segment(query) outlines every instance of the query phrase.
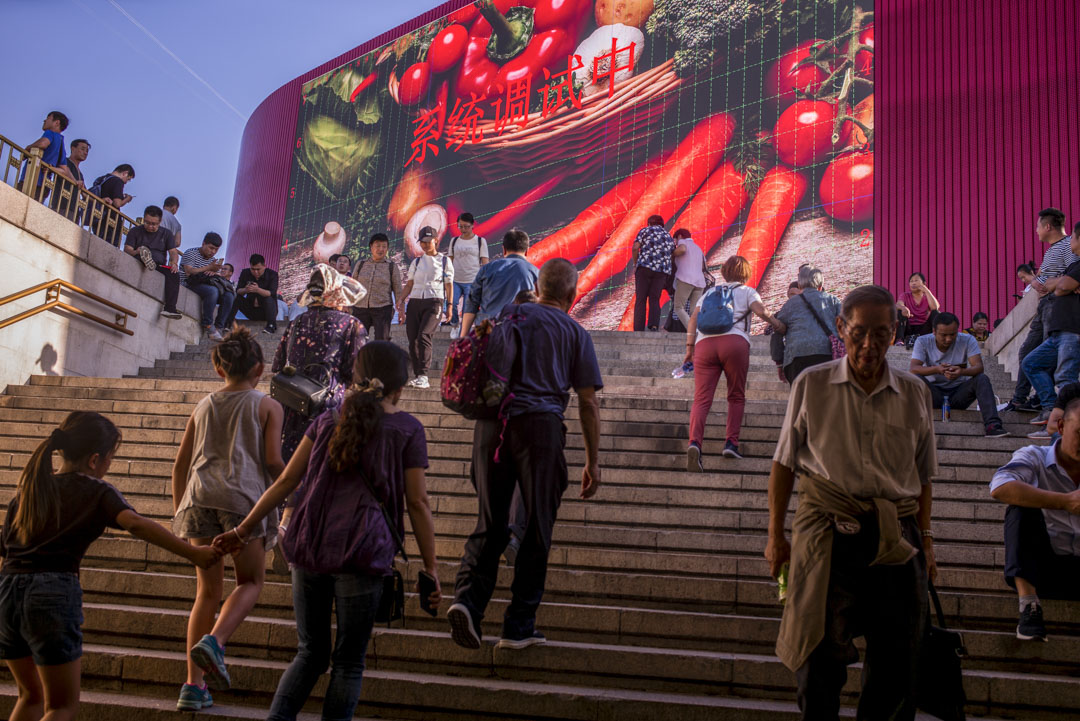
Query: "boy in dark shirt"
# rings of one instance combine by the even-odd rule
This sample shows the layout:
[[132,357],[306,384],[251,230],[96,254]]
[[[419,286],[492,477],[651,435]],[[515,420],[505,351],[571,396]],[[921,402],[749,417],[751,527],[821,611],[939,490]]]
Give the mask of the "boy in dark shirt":
[[[133,200],[133,196],[124,192],[125,185],[135,177],[134,168],[129,164],[121,164],[116,167],[112,173],[97,179],[94,184],[99,190],[99,196],[106,207],[99,206],[100,217],[92,223],[92,232],[99,237],[115,245],[119,245],[121,226],[121,221],[114,213],[110,213],[110,208],[118,211]],[[111,219],[114,224],[112,228],[108,223]]]
[[147,270],[160,272],[165,279],[163,306],[161,316],[171,319],[178,319],[182,317],[176,307],[180,284],[179,270],[180,256],[177,241],[170,231],[161,226],[162,210],[157,206],[150,205],[144,209],[143,225],[132,228],[126,237],[124,249],[129,255],[140,258]]

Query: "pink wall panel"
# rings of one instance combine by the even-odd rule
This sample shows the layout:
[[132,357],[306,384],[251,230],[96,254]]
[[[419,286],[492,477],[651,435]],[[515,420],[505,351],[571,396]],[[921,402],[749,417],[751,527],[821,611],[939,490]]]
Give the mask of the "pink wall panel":
[[249,254],[259,253],[265,256],[269,265],[276,268],[282,239],[286,201],[292,159],[291,146],[295,134],[301,86],[306,82],[355,59],[405,33],[410,32],[469,3],[473,0],[451,0],[315,68],[278,89],[259,105],[247,122],[242,138],[226,259],[238,269],[246,267]]
[[958,313],[966,324],[974,312],[983,310],[993,319],[1004,316],[1015,304],[1012,294],[1021,290],[1013,272],[1018,263],[1041,258],[1043,250],[1034,236],[1035,214],[1048,204],[1064,209],[1070,223],[1080,218],[1080,161],[1076,145],[1080,130],[1080,118],[1068,105],[1080,89],[1080,47],[1072,40],[1080,20],[1080,5],[1073,0],[984,0],[878,0],[876,6],[876,166],[880,166],[875,191],[875,280],[895,291],[902,290],[911,271],[923,270],[944,308]]
[[[911,271],[922,270],[945,309],[959,313],[966,324],[974,311],[983,310],[993,319],[1004,316],[1015,304],[1012,294],[1020,290],[1013,271],[1018,264],[1042,255],[1033,233],[1035,212],[1050,204],[1063,209],[1071,222],[1080,218],[1080,114],[1069,106],[1080,94],[1080,45],[1073,39],[1080,24],[1080,4],[1074,0],[877,0],[876,125],[875,281],[899,292]],[[251,115],[242,137],[227,259],[242,268],[251,252],[260,252],[275,266],[281,240],[300,85],[370,50],[469,2],[453,0],[320,66],[275,91]]]

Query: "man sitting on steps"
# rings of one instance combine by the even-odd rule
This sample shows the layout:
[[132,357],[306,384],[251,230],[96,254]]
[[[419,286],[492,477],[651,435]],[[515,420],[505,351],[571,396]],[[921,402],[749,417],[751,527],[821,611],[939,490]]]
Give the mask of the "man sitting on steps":
[[1045,641],[1047,637],[1040,598],[1080,600],[1080,398],[1074,398],[1067,406],[1060,424],[1061,438],[1050,446],[1027,446],[1016,451],[1009,463],[998,469],[990,483],[991,497],[1008,505],[1004,522],[1005,559],[1005,580],[1019,595],[1019,620],[1015,635],[1022,640]]
[[145,207],[143,215],[143,224],[132,228],[128,233],[125,240],[124,251],[130,255],[139,258],[147,270],[160,272],[164,278],[164,296],[161,317],[179,320],[182,316],[176,308],[180,284],[180,259],[179,244],[171,232],[167,229],[161,226],[162,214],[161,208],[152,205]]
[[972,335],[959,332],[959,318],[952,313],[942,312],[934,319],[933,334],[920,336],[916,341],[910,362],[910,372],[922,378],[931,389],[933,408],[942,408],[945,396],[949,397],[951,407],[960,410],[966,409],[977,399],[985,430],[985,437],[1002,437],[1007,436],[996,410],[997,403],[989,377],[985,374],[979,344]]

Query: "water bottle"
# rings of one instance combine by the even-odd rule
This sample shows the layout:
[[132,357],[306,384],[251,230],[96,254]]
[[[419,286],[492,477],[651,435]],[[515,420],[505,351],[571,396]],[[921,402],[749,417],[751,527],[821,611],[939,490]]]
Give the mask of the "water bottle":
[[778,599],[781,604],[785,604],[788,593],[788,587],[790,566],[790,562],[785,562],[782,566],[777,580],[778,586]]
[[942,422],[949,422],[951,413],[950,398],[948,394],[944,395],[942,410]]
[[672,378],[679,379],[685,377],[685,375],[693,370],[693,361],[689,361],[672,371]]

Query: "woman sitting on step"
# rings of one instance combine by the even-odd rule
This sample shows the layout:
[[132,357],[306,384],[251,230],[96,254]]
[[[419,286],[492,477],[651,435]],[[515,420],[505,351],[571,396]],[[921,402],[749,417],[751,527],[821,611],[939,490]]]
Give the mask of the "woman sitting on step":
[[[189,418],[173,469],[174,532],[199,546],[209,546],[215,536],[233,531],[284,468],[281,453],[282,406],[256,387],[265,369],[261,347],[248,330],[238,326],[210,351],[214,369],[226,384],[201,400]],[[223,606],[224,561],[197,572],[197,591],[187,628],[187,677],[177,701],[177,710],[200,710],[213,704],[208,688],[226,690],[231,683],[224,662],[224,646],[258,601],[264,581],[265,551],[276,544],[278,527],[276,513],[247,536],[251,542],[232,556],[237,584]]]
[[[358,354],[353,376],[359,380],[351,388],[341,409],[325,411],[312,422],[283,474],[263,496],[234,532],[221,535],[213,542],[225,552],[236,552],[260,529],[266,517],[303,482],[283,545],[293,566],[292,582],[298,651],[279,683],[268,716],[269,721],[294,720],[332,660],[332,670],[323,701],[323,719],[351,719],[360,695],[366,652],[382,594],[404,532],[403,513],[407,509],[431,590],[428,601],[433,610],[440,603],[433,526],[426,489],[425,470],[428,464],[425,430],[418,420],[396,406],[409,377],[408,358],[404,350],[386,340],[366,344]],[[336,606],[336,641],[331,645],[331,606]]]
[[[75,411],[36,448],[21,475],[14,498],[9,503],[0,541],[3,564],[0,570],[0,657],[5,661],[18,687],[18,698],[8,718],[12,721],[38,721],[48,708],[50,721],[68,721],[77,715],[80,698],[83,613],[79,569],[87,549],[109,527],[127,530],[131,535],[175,553],[204,569],[218,563],[221,553],[208,546],[192,546],[155,522],[136,513],[116,488],[101,479],[107,474],[122,437],[115,424],[96,412]],[[54,451],[61,453],[62,463],[58,473],[52,471]]]

